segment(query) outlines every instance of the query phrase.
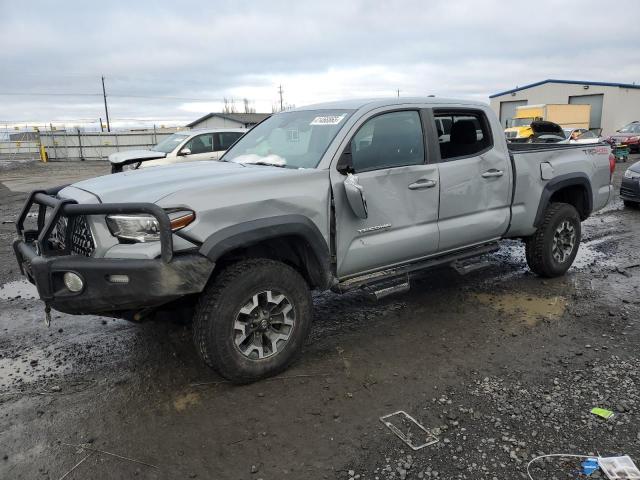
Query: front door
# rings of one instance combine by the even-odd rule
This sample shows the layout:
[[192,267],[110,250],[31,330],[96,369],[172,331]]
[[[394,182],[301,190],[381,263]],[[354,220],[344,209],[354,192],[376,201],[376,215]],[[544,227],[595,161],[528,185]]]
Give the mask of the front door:
[[443,252],[499,238],[507,230],[510,218],[512,179],[508,152],[494,145],[490,125],[486,114],[481,110],[434,111],[435,125],[446,123],[452,125],[449,134],[442,134],[438,130],[441,160],[439,164],[440,180],[440,206],[438,223],[440,235],[439,251]]
[[336,216],[336,255],[338,277],[345,278],[384,267],[417,259],[435,253],[438,247],[438,229],[437,225],[439,188],[438,166],[426,163],[424,135],[420,113],[416,110],[405,110],[377,114],[362,123],[350,142],[353,167],[359,183],[363,188],[368,210],[368,218],[362,219],[355,215],[346,198],[343,183],[345,176],[332,169],[331,173],[334,192]]
[[213,132],[196,136],[189,140],[181,149],[189,148],[191,154],[179,157],[178,161],[191,161],[212,160],[216,159],[216,154],[214,150]]

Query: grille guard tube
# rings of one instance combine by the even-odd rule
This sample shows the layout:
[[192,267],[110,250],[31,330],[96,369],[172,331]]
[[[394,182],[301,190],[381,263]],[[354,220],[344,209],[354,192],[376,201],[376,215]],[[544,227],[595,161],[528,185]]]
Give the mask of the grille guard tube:
[[[18,236],[26,240],[35,239],[39,252],[44,255],[48,251],[47,240],[60,216],[68,217],[71,223],[76,216],[82,215],[125,214],[145,213],[153,216],[158,222],[160,233],[161,257],[164,263],[170,263],[173,257],[173,241],[170,220],[166,212],[156,204],[139,202],[123,203],[79,204],[73,199],[59,199],[54,196],[65,186],[61,186],[52,189],[32,191],[23,207],[16,223],[16,228]],[[35,204],[39,205],[37,221],[38,231],[24,231],[24,222],[31,208]],[[46,207],[54,209],[52,215],[46,220]],[[30,238],[25,237],[30,233]]]

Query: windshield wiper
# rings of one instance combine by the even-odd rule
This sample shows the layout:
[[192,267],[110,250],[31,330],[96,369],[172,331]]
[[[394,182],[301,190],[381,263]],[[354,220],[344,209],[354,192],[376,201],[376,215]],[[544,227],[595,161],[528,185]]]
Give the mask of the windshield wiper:
[[258,161],[254,162],[249,162],[245,163],[241,162],[235,162],[241,164],[245,166],[252,165],[257,165],[270,166],[282,168],[286,168],[287,167],[283,164],[278,164],[272,163],[265,161]]

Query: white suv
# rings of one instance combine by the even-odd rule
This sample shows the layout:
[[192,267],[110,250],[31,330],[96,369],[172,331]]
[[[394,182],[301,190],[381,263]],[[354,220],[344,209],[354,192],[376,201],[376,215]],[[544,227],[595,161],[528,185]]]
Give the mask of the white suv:
[[125,170],[143,168],[185,162],[204,160],[218,160],[228,148],[246,133],[246,129],[204,129],[178,132],[166,138],[149,150],[133,150],[114,153],[109,156],[109,160],[112,166],[112,174]]

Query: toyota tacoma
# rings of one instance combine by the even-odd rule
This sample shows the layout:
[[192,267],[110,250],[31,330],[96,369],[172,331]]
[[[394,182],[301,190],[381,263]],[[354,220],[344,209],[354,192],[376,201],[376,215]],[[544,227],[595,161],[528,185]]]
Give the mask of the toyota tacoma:
[[[46,308],[73,314],[97,314],[140,321],[162,311],[192,311],[194,345],[202,360],[229,380],[243,384],[283,371],[299,354],[311,327],[312,309],[311,291],[367,289],[378,297],[408,289],[413,275],[440,265],[468,265],[471,259],[495,251],[503,238],[523,240],[529,269],[543,277],[561,276],[570,268],[580,245],[582,221],[607,204],[612,193],[611,178],[615,164],[607,145],[507,144],[498,118],[488,106],[476,102],[428,98],[365,101],[355,100],[316,105],[275,114],[249,131],[217,162],[196,162],[129,171],[82,181],[69,186],[32,192],[16,222],[18,236],[13,247],[22,272],[36,286]],[[446,135],[441,131],[443,123],[451,126]]]

